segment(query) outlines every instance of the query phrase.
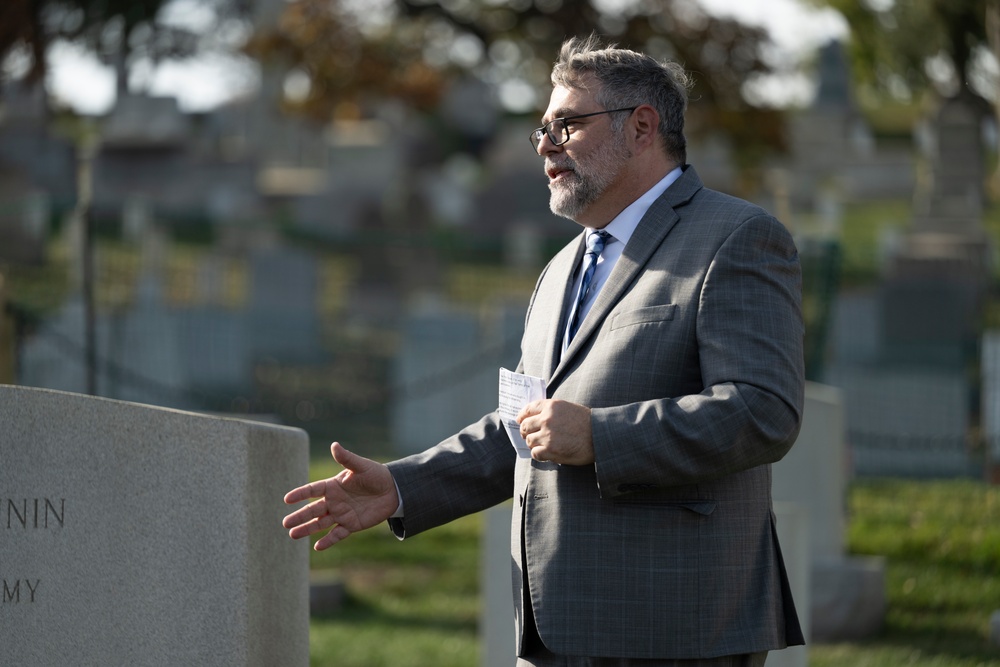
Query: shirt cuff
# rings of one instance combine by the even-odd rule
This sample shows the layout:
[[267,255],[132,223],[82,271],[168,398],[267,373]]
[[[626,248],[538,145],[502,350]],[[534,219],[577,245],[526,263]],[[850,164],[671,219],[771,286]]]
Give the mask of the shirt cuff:
[[404,514],[404,509],[402,497],[397,484],[393,478],[394,484],[396,488],[398,503],[397,509],[395,511],[389,518],[393,519],[403,518]]

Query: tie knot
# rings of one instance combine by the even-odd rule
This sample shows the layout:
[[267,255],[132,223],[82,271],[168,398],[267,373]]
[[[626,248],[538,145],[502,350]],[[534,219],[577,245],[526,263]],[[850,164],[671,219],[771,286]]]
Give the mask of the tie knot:
[[592,253],[596,255],[600,255],[607,241],[611,236],[609,233],[603,230],[594,230],[589,232],[586,240],[587,248],[587,253]]

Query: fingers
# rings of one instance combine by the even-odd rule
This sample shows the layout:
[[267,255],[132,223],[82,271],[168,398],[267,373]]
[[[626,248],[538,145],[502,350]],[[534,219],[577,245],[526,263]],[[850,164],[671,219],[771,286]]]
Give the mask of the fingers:
[[515,420],[521,425],[526,418],[539,414],[546,399],[542,399],[540,400],[532,401],[524,406],[519,412]]
[[331,515],[326,514],[321,516],[296,522],[289,522],[287,516],[284,523],[289,530],[289,536],[296,540],[313,534],[318,531],[331,527],[335,522]]
[[283,499],[289,504],[315,499],[308,504],[288,514],[281,523],[292,538],[299,539],[329,528],[328,533],[318,540],[315,548],[322,550],[335,544],[352,533],[368,528],[387,519],[399,504],[390,471],[385,465],[350,452],[335,441],[331,446],[331,455],[344,469],[332,478],[312,482],[289,491]]
[[308,537],[320,531],[330,528],[328,532],[315,542],[313,548],[317,551],[321,551],[330,547],[349,536],[352,532],[342,524],[337,524],[333,517],[328,514],[289,529],[289,535],[293,540]]
[[284,497],[285,504],[294,504],[304,500],[320,497],[324,495],[326,491],[327,480],[318,480],[289,491]]
[[584,465],[594,461],[590,408],[570,402],[554,399],[546,399],[528,404],[519,415],[520,432],[531,451],[531,455],[534,460],[561,464]]
[[346,469],[356,471],[364,467],[369,460],[352,452],[345,448],[338,442],[331,443],[331,452],[332,456],[336,462]]
[[[294,504],[301,501],[323,496],[327,491],[328,480],[318,480],[289,491],[284,498],[285,504]],[[368,460],[349,451],[337,442],[331,444],[331,453],[335,461],[348,470],[356,470]]]
[[340,541],[347,538],[351,533],[348,529],[338,524],[332,528],[329,532],[318,540],[313,547],[315,551],[322,551],[336,544]]
[[541,430],[545,422],[541,414],[546,400],[539,400],[526,404],[519,413],[516,419],[520,427],[520,435],[531,445],[528,441],[528,436]]
[[325,499],[320,499],[301,508],[285,516],[282,522],[283,527],[290,528],[300,525],[328,514],[328,508]]

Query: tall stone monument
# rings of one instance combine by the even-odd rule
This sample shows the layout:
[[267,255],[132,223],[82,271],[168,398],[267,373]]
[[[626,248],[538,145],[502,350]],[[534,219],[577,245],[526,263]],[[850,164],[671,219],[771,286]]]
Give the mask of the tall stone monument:
[[[982,222],[985,193],[985,157],[982,126],[985,108],[980,100],[965,92],[943,102],[932,120],[927,142],[928,186],[916,193],[913,220],[887,264],[878,292],[879,332],[878,370],[885,384],[900,389],[883,394],[888,407],[882,415],[900,414],[905,436],[876,437],[875,429],[851,438],[857,447],[896,460],[902,468],[924,476],[966,475],[975,468],[968,449],[969,429],[973,423],[972,399],[978,381],[973,371],[978,358],[981,315],[991,272],[991,251],[989,239]],[[944,418],[917,429],[935,411],[954,403],[939,391],[947,388],[948,395],[957,397],[957,411],[948,411],[955,416],[956,428],[944,428]],[[903,394],[916,389],[919,384],[927,388],[912,400],[904,400]],[[864,460],[858,456],[859,471]]]
[[308,438],[301,430],[245,421],[213,417],[55,391],[0,385],[0,596],[0,662],[23,667],[58,665],[150,665],[259,666],[308,664],[308,545],[290,540],[281,526],[284,492],[308,479]]
[[930,175],[929,186],[916,194],[914,219],[895,256],[890,259],[886,279],[881,288],[883,347],[886,362],[961,367],[968,361],[969,350],[975,347],[977,321],[989,268],[990,249],[982,218],[985,194],[985,159],[982,136],[982,110],[976,99],[966,93],[943,101],[933,121],[927,157]]

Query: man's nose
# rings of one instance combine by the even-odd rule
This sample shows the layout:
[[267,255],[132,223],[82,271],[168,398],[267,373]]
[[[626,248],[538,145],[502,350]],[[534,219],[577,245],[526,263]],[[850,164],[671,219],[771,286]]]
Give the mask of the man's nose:
[[543,132],[537,147],[537,152],[540,156],[544,157],[550,154],[562,152],[563,148],[563,144],[556,145],[550,138],[548,132]]

